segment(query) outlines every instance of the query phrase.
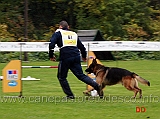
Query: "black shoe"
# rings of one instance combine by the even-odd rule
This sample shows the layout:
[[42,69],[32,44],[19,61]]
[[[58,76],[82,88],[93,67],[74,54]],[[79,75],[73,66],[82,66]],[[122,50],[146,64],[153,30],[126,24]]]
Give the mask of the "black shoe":
[[98,87],[97,92],[100,98],[103,98],[104,93],[103,92],[101,85],[98,85]]
[[99,97],[102,99],[104,95],[103,90],[101,90]]
[[67,99],[75,99],[75,97],[73,96],[66,96]]

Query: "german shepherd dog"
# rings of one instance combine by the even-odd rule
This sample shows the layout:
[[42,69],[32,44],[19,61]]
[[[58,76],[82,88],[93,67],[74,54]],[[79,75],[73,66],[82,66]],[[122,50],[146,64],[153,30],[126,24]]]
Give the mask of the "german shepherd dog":
[[[137,74],[128,70],[120,68],[108,67],[103,66],[105,65],[97,64],[96,57],[85,71],[89,74],[93,72],[96,77],[96,81],[99,85],[100,89],[100,91],[98,91],[100,98],[103,98],[103,90],[107,84],[108,85],[110,86],[113,85],[121,83],[119,84],[121,84],[127,89],[134,92],[134,95],[133,97],[134,99],[139,91],[140,97],[141,99],[142,95],[142,91],[138,86],[138,81],[143,84],[150,86],[150,82],[137,75]],[[86,95],[90,95],[88,94],[93,90],[92,88],[82,92]]]

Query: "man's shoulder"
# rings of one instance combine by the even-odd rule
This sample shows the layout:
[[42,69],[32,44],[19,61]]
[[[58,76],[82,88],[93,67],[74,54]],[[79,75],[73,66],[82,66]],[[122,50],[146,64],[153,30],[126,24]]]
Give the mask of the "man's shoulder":
[[57,37],[61,36],[61,32],[60,29],[58,29],[52,34]]
[[55,32],[55,33],[58,32],[62,31],[62,29],[57,29]]
[[68,29],[64,30],[65,29],[58,29],[54,32],[71,32],[76,34],[77,33]]

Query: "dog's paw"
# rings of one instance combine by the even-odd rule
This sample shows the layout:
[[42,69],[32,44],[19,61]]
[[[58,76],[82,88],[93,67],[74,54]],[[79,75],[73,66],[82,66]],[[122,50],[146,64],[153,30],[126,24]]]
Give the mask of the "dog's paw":
[[86,96],[91,96],[91,94],[87,91],[83,91],[83,94]]
[[131,99],[135,99],[136,97],[137,96],[132,96]]
[[142,95],[140,95],[139,97],[141,100],[142,96]]

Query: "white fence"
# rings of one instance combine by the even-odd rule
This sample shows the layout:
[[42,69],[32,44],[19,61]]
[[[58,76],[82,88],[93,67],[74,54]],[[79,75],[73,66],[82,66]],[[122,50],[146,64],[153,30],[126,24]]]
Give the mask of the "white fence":
[[[138,41],[94,41],[90,42],[83,42],[84,45],[88,51],[160,51],[160,42],[156,42]],[[19,51],[26,52],[48,52],[48,46],[49,42],[0,42],[0,52],[13,51],[14,51],[21,52]],[[56,46],[55,51],[59,51],[59,48],[57,47]]]

